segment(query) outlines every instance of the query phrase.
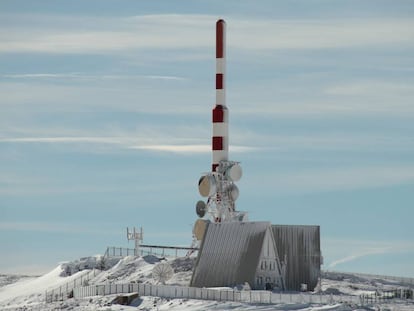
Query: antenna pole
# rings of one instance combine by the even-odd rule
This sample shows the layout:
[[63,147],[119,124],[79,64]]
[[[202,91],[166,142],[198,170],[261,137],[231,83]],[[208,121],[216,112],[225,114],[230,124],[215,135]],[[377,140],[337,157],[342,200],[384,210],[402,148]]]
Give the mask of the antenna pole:
[[140,248],[140,242],[144,241],[143,240],[143,228],[141,227],[139,232],[137,231],[135,227],[134,226],[132,231],[131,232],[129,228],[127,228],[127,238],[129,242],[129,240],[133,240],[135,241],[135,245],[134,252],[135,256],[139,256]]
[[199,193],[204,197],[208,197],[207,202],[199,201],[196,206],[196,213],[202,219],[206,213],[210,214],[216,223],[227,221],[247,221],[247,212],[236,211],[235,202],[239,195],[239,190],[235,183],[242,177],[242,171],[239,162],[229,161],[228,157],[229,149],[229,111],[226,105],[225,90],[226,66],[226,24],[223,19],[219,19],[216,23],[216,103],[212,111],[212,170],[200,178],[198,183]]

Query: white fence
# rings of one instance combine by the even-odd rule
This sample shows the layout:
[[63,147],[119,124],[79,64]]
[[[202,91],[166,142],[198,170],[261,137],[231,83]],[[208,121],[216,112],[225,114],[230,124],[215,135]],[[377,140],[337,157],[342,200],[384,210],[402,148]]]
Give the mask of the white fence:
[[363,301],[361,297],[344,295],[324,295],[305,293],[274,293],[267,291],[250,291],[228,290],[221,290],[201,288],[177,286],[160,285],[128,283],[129,284],[113,284],[97,285],[75,288],[73,293],[75,298],[83,298],[91,296],[138,292],[142,296],[150,296],[175,299],[174,298],[194,299],[250,303],[267,304],[290,303],[302,303],[306,304],[311,303],[331,304],[338,303],[349,303],[361,305]]

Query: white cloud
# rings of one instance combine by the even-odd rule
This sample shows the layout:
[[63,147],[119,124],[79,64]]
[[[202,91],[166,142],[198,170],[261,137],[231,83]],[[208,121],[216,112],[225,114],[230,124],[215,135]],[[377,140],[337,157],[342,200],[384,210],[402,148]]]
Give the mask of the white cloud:
[[[132,146],[128,148],[135,149],[146,150],[158,152],[168,152],[184,154],[183,153],[189,154],[206,153],[211,153],[211,145],[143,145],[139,146]],[[243,146],[235,146],[233,145],[229,147],[231,152],[239,153],[242,152],[250,152],[258,148]]]
[[336,260],[332,262],[328,265],[328,269],[330,269],[334,268],[339,265],[357,260],[363,257],[369,256],[372,255],[376,255],[388,253],[392,252],[392,249],[388,248],[379,248],[377,249],[371,249],[367,250],[359,251],[353,254]]
[[0,77],[10,79],[35,79],[39,80],[46,79],[59,79],[82,80],[90,80],[88,81],[97,80],[132,80],[130,79],[139,80],[145,79],[156,80],[179,81],[184,81],[189,79],[177,76],[159,75],[93,75],[81,73],[25,73],[23,74],[8,74],[0,75]]
[[[156,144],[140,143],[140,141],[148,141],[152,139],[141,139],[138,137],[130,137],[126,136],[120,137],[94,137],[82,136],[76,137],[72,136],[68,137],[27,137],[5,138],[0,138],[0,143],[36,143],[59,144],[73,143],[80,144],[106,144],[119,145],[120,148],[143,150],[158,152],[169,152],[183,154],[211,153],[211,145],[203,144],[195,144],[182,143],[178,142],[186,139],[178,139],[175,144]],[[255,147],[241,146],[231,145],[230,150],[237,153],[244,152],[250,152],[256,149]],[[158,138],[158,140],[171,140],[166,137],[164,138]]]
[[392,254],[396,255],[402,253],[410,253],[414,252],[414,243],[411,241],[398,240],[394,241],[384,241],[359,239],[355,240],[349,239],[324,238],[322,240],[324,256],[326,260],[325,265],[327,269],[341,269],[341,266],[347,263],[355,261],[368,256],[373,256],[385,254]]
[[[100,27],[91,24],[88,17],[75,17],[74,22],[70,23],[70,18],[66,18],[67,23],[57,23],[58,27],[54,27],[52,18],[51,25],[47,25],[43,22],[40,27],[36,26],[36,16],[32,16],[31,22],[34,24],[25,29],[20,25],[1,33],[0,52],[35,52],[58,53],[101,53],[125,51],[133,49],[144,49],[153,48],[158,49],[175,48],[205,47],[209,45],[206,25],[205,21],[213,18],[208,16],[190,15],[185,17],[178,15],[148,15],[144,16],[113,18],[93,18]],[[38,19],[43,19],[42,14]],[[213,32],[209,37],[213,38]]]
[[26,143],[90,143],[111,144],[120,144],[125,143],[125,139],[117,137],[20,137],[16,138],[0,138],[0,142]]
[[146,150],[160,152],[184,153],[206,153],[211,152],[211,146],[207,145],[142,145],[140,146],[131,146],[128,148],[133,149]]
[[414,166],[410,165],[399,165],[385,164],[376,166],[356,166],[337,168],[324,168],[296,170],[295,171],[271,173],[261,172],[260,175],[251,177],[248,183],[255,183],[260,182],[264,187],[269,188],[270,193],[288,194],[311,193],[333,191],[343,191],[361,189],[377,188],[409,183],[414,183]]
[[276,21],[272,20],[248,21],[235,21],[234,29],[241,30],[231,34],[235,38],[228,41],[234,40],[234,45],[247,49],[309,49],[332,48],[341,48],[376,45],[385,45],[398,42],[411,44],[414,33],[413,28],[414,24],[412,20],[394,19],[383,20],[371,19],[360,20],[356,19],[340,19],[336,20],[288,20]]
[[399,93],[403,92],[412,95],[414,94],[414,86],[405,82],[398,83],[392,82],[380,81],[373,80],[369,81],[353,81],[352,83],[333,86],[327,89],[326,92],[327,94],[340,95],[356,95],[377,94],[380,90],[382,95],[392,93]]
[[[90,22],[89,17],[76,17],[71,24],[69,17],[64,17],[65,22],[56,22],[56,16],[50,20],[50,24],[44,22],[44,16],[33,15],[25,29],[20,25],[7,24],[7,28],[0,33],[0,52],[35,52],[58,53],[108,53],[141,49],[190,49],[211,48],[214,43],[214,35],[213,26],[217,16],[201,15],[173,15],[150,15],[114,18],[93,18],[95,25]],[[412,39],[414,35],[414,21],[408,19],[360,20],[355,19],[331,20],[288,20],[244,19],[229,17],[228,22],[232,33],[228,37],[229,46],[242,49],[262,51],[268,49],[301,49],[344,48],[348,47],[397,44],[412,44]],[[36,21],[41,19],[40,26],[36,26]]]
[[[211,128],[209,124],[166,124],[157,124],[142,122],[133,129],[127,130],[121,127],[110,127],[106,125],[99,129],[42,126],[35,125],[23,127],[9,126],[5,124],[1,128],[0,143],[31,144],[37,143],[46,144],[65,145],[71,148],[75,145],[79,147],[91,144],[100,145],[102,151],[130,149],[189,154],[207,153],[211,152],[210,140],[211,134]],[[230,152],[243,153],[251,153],[261,150],[267,153],[282,152],[296,153],[300,151],[309,152],[324,152],[328,151],[343,152],[351,151],[376,153],[391,150],[395,153],[412,151],[413,139],[410,135],[375,132],[362,134],[358,132],[323,132],[319,131],[301,134],[278,134],[253,127],[248,129],[231,126],[231,138]],[[315,176],[315,172],[309,172],[310,175]],[[91,152],[89,146],[86,151]],[[302,176],[297,178],[303,180]],[[51,132],[55,136],[50,136]]]
[[[194,86],[190,87],[191,83],[186,78],[175,76],[153,76],[149,75],[144,78],[124,78],[118,83],[114,83],[113,79],[122,79],[114,76],[105,77],[92,81],[87,77],[80,77],[73,83],[60,83],[43,81],[39,78],[29,82],[19,78],[14,82],[0,82],[0,93],[2,97],[0,104],[2,112],[0,116],[7,123],[9,111],[14,117],[16,112],[32,112],[36,113],[43,112],[51,113],[82,112],[95,112],[98,106],[100,111],[106,111],[109,107],[118,111],[127,111],[158,114],[185,115],[197,113],[210,110],[211,104],[208,97],[200,99],[200,95],[206,91],[204,87]],[[211,99],[213,99],[213,90],[211,89]],[[184,84],[177,87],[176,83]]]

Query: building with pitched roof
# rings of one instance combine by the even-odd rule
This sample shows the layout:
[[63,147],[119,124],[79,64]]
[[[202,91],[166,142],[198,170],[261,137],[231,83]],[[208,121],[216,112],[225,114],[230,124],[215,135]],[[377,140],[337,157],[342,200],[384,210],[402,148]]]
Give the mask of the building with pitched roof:
[[320,226],[294,225],[272,225],[268,222],[235,222],[215,223],[207,222],[205,229],[190,285],[196,287],[214,287],[233,286],[246,283],[253,289],[303,290],[305,284],[307,290],[313,291],[318,283],[320,275],[320,267],[322,260],[320,248]]
[[224,223],[208,223],[200,248],[191,281],[190,286],[199,287],[212,287],[235,286],[241,284],[248,283],[252,289],[271,289],[276,288],[282,290],[285,288],[280,261],[270,222],[226,222]]

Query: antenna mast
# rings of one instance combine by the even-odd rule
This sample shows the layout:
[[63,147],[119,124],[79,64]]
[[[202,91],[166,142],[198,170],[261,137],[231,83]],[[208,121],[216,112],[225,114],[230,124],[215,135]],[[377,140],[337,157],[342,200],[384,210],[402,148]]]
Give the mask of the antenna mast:
[[226,69],[226,24],[224,20],[220,19],[216,23],[216,103],[212,111],[212,170],[200,178],[198,184],[199,192],[202,196],[207,198],[207,202],[202,201],[198,201],[196,207],[196,213],[202,219],[206,213],[210,214],[214,222],[219,223],[229,221],[247,221],[247,212],[236,211],[235,202],[239,195],[239,190],[235,183],[242,177],[242,170],[238,162],[228,160],[229,132],[228,126],[229,122],[229,111],[226,105],[225,91]]
[[139,233],[134,226],[133,228],[134,229],[130,231],[130,230],[127,226],[127,237],[128,241],[130,240],[134,240],[135,242],[135,247],[134,252],[135,256],[138,256],[139,254],[140,246],[140,242],[143,242],[143,229],[141,226]]

